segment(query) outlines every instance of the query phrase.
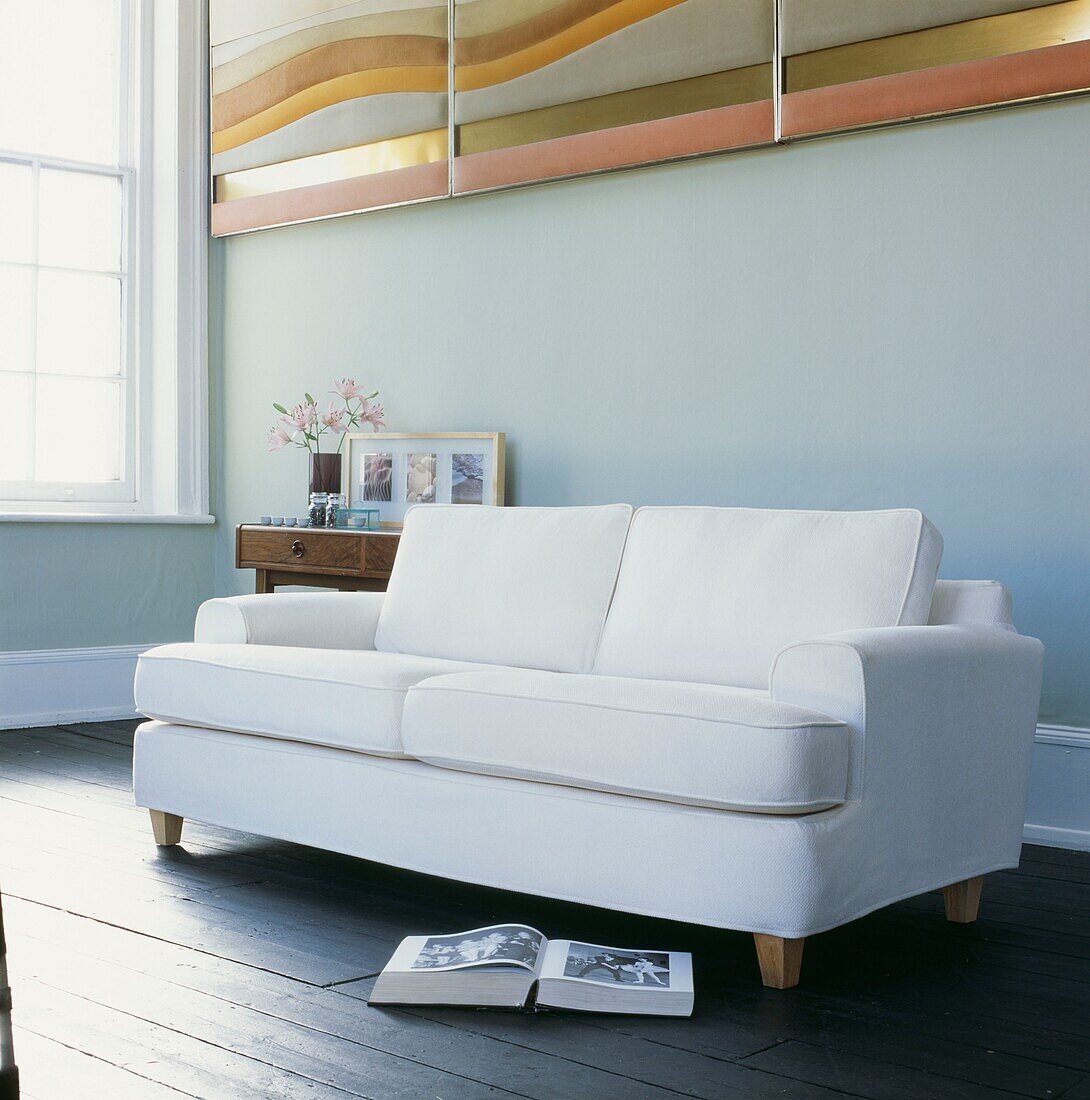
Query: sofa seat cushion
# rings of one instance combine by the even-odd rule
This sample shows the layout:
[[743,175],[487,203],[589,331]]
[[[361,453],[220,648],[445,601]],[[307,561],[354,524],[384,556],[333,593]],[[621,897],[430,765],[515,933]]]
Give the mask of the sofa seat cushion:
[[263,645],[182,643],[157,647],[139,657],[134,693],[138,710],[149,717],[172,723],[263,735],[386,756],[402,757],[401,720],[406,693],[413,684],[430,676],[489,667],[460,662],[363,650],[329,650]]
[[403,722],[404,752],[425,762],[446,768],[561,784],[699,806],[767,813],[800,814],[828,808],[845,801],[850,741],[846,724],[800,706],[776,702],[761,691],[660,681],[508,670],[444,675],[421,682],[409,691]]

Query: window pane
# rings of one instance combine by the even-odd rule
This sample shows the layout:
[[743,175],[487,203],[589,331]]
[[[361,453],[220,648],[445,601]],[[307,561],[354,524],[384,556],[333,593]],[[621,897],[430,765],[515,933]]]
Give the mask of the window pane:
[[92,375],[118,375],[121,369],[122,333],[121,292],[120,280],[112,277],[40,270],[38,279],[37,370],[41,372]]
[[0,162],[0,260],[9,260],[19,262],[32,262],[33,202],[33,180],[30,165],[7,162]]
[[36,481],[100,482],[118,480],[120,473],[120,384],[86,379],[37,378],[36,424]]
[[5,0],[0,5],[0,148],[98,163],[117,163],[119,152],[119,115],[118,0]]
[[29,409],[29,377],[25,375],[8,375],[0,372],[0,407],[6,410],[6,424],[0,439],[0,481],[13,481],[24,480],[29,476],[30,438],[30,425],[27,413]]
[[121,262],[121,184],[117,177],[43,169],[40,174],[39,239],[39,264],[102,270],[119,270]]
[[9,370],[28,371],[33,370],[33,269],[0,265],[0,371]]

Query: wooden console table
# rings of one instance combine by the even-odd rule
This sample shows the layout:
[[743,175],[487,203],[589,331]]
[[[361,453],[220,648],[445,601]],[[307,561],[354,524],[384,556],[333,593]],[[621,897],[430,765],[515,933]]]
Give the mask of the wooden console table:
[[365,531],[346,529],[294,528],[241,524],[236,529],[236,568],[256,570],[255,592],[270,593],[279,585],[296,585],[337,588],[342,591],[385,591],[390,575],[400,536],[398,531]]

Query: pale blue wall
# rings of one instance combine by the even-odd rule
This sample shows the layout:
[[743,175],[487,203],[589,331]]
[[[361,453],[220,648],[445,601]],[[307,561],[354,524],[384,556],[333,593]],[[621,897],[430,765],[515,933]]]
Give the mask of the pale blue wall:
[[0,523],[0,651],[54,649],[143,644],[191,639],[196,606],[213,594],[213,531],[212,527],[115,524]]
[[506,430],[511,445],[509,503],[553,505],[614,500],[834,508],[919,505],[945,534],[945,577],[999,577],[1013,588],[1019,628],[1044,638],[1048,651],[1043,719],[1090,725],[1090,140],[1090,100],[1051,104],[255,234],[217,244],[214,297],[222,296],[217,395],[226,432],[218,464],[223,504],[217,538],[217,588],[246,591],[253,578],[232,568],[232,526],[266,511],[292,511],[305,502],[305,468],[302,454],[264,455],[270,402],[325,388],[333,375],[351,374],[382,390],[392,430]]

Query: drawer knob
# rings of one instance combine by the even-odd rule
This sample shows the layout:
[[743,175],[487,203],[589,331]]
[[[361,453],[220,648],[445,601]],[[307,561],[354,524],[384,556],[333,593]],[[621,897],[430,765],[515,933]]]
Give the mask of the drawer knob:
[[297,558],[303,557],[305,550],[304,544],[300,540],[295,540],[291,545],[291,553]]

